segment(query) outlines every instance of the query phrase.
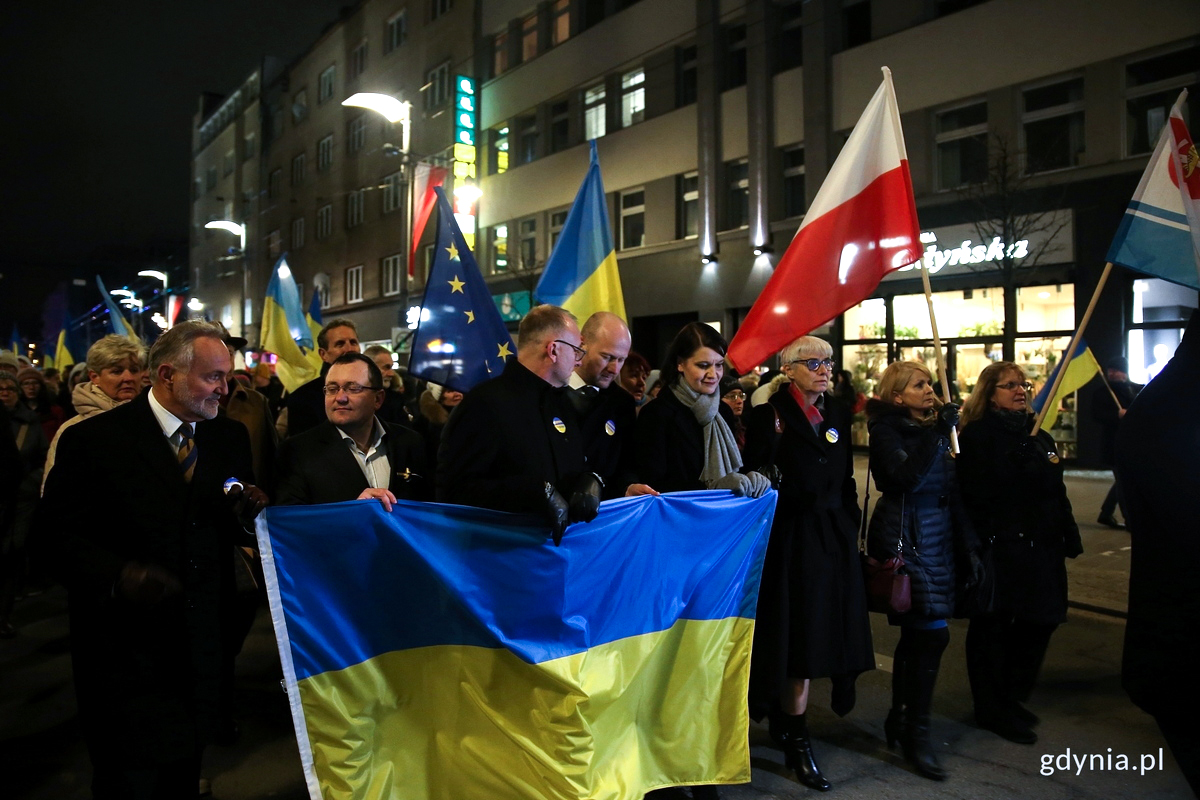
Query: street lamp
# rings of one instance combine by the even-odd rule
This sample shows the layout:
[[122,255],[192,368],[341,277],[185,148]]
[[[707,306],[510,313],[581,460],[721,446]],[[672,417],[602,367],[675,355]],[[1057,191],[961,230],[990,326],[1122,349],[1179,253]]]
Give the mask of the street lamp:
[[217,229],[224,230],[235,235],[239,236],[239,249],[243,255],[245,251],[245,241],[246,233],[245,226],[228,220],[213,220],[205,224],[205,229]]
[[[246,226],[227,220],[212,220],[205,224],[205,229],[218,229],[227,231],[239,237],[239,249],[238,253],[242,258],[242,307],[241,312],[242,316],[241,335],[246,336],[248,332],[249,321],[246,310],[247,300],[249,293],[249,266],[246,259]],[[197,312],[199,309],[192,309]],[[192,308],[190,303],[188,308]]]
[[342,102],[342,106],[364,108],[380,114],[391,123],[401,122],[402,128],[402,143],[400,149],[404,153],[409,152],[410,138],[411,102],[401,101],[390,95],[378,93],[356,93]]

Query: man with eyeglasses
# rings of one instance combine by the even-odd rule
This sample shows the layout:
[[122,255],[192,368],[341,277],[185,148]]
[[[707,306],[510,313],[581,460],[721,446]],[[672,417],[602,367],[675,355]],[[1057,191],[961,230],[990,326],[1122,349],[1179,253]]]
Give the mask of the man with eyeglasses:
[[574,369],[587,356],[574,315],[557,306],[538,305],[526,315],[519,326],[517,358],[508,360],[503,373],[471,389],[451,415],[443,431],[438,458],[437,499],[442,502],[513,512],[540,514],[547,520],[557,545],[568,523],[594,520],[600,499],[601,481],[586,465],[584,436],[577,415],[564,393]]
[[359,499],[377,499],[389,513],[397,500],[429,500],[432,495],[432,481],[426,467],[422,438],[409,428],[381,421],[376,414],[383,402],[383,378],[379,367],[369,358],[357,352],[345,352],[334,361],[325,376],[323,390],[326,421],[304,433],[284,441],[279,450],[277,501],[280,505],[331,503]]
[[286,436],[295,436],[321,424],[325,418],[322,394],[329,368],[342,354],[349,352],[360,353],[360,345],[355,324],[349,319],[339,318],[327,322],[319,333],[317,339],[318,353],[322,360],[321,375],[304,384],[291,393],[286,400]]
[[620,317],[609,312],[596,312],[585,323],[580,333],[586,353],[575,367],[569,379],[569,398],[579,417],[588,465],[604,482],[603,499],[659,493],[648,485],[637,482],[633,461],[632,436],[636,419],[636,403],[633,396],[619,386],[619,377],[623,365],[630,352],[631,338],[627,325]]

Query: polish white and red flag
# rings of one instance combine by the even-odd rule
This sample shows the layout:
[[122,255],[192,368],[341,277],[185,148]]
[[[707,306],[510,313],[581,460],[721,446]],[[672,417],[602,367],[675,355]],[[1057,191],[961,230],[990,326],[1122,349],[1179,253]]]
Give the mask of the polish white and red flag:
[[890,70],[883,67],[883,82],[871,99],[823,183],[796,234],[731,343],[727,358],[738,372],[747,372],[800,336],[805,335],[872,295],[884,275],[921,259],[920,234],[908,162]]
[[433,189],[443,186],[448,173],[447,168],[422,162],[417,164],[414,174],[411,243],[408,264],[408,276],[413,277],[415,273],[415,262],[417,249],[429,217],[437,202],[437,196]]

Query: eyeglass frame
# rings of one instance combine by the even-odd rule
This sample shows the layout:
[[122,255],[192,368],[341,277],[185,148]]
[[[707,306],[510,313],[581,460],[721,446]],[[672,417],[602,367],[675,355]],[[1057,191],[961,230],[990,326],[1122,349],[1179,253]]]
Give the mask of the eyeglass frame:
[[579,364],[587,354],[587,350],[581,346],[578,346],[564,340],[556,339],[552,341],[555,343],[563,344],[569,347],[574,351],[575,357],[575,362]]
[[722,395],[722,399],[733,397],[731,398],[735,400],[746,400],[746,394],[744,390],[740,389],[734,389]]
[[812,358],[808,359],[794,359],[786,363],[790,365],[802,364],[811,372],[815,373],[823,366],[828,368],[831,375],[836,367],[836,362],[831,358],[821,358],[823,359]]
[[1027,392],[1033,391],[1034,385],[1028,381],[1020,382],[1010,381],[1003,384],[996,384],[995,388],[1007,391],[1015,391],[1018,387],[1022,388]]
[[342,385],[334,383],[327,383],[322,388],[322,393],[327,397],[335,397],[343,391],[352,396],[357,396],[369,391],[383,391],[383,387],[378,387],[366,386],[353,382],[349,382]]

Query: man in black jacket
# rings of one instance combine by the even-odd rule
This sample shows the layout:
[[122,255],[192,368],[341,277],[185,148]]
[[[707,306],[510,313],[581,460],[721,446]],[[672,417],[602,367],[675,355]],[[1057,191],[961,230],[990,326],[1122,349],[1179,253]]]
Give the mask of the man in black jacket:
[[287,437],[296,436],[321,424],[325,419],[323,395],[326,374],[330,366],[345,352],[360,352],[360,346],[355,325],[351,320],[339,318],[328,322],[317,335],[318,352],[323,362],[321,375],[302,385],[286,399],[287,421]]
[[[1092,417],[1103,426],[1103,454],[1104,464],[1111,467],[1115,462],[1118,433],[1124,416],[1143,386],[1129,381],[1127,360],[1123,357],[1116,357],[1105,363],[1105,377],[1111,390],[1101,384],[1092,390]],[[1120,502],[1123,517],[1126,508],[1120,492],[1118,477],[1114,472],[1114,482],[1102,503],[1097,522],[1112,528],[1121,529],[1126,527],[1113,516]]]
[[41,508],[46,564],[59,571],[68,590],[73,664],[80,719],[94,769],[92,786],[94,798],[197,797],[201,749],[226,720],[228,684],[223,680],[231,653],[222,646],[234,584],[230,551],[268,499],[253,483],[250,447],[245,427],[216,413],[232,364],[218,325],[193,320],[176,326],[162,335],[148,353],[152,387],[128,403],[65,430],[58,444],[56,467],[48,478]]
[[638,483],[633,465],[632,437],[636,418],[636,403],[631,394],[620,387],[618,377],[630,350],[631,340],[629,329],[620,317],[609,312],[595,312],[585,323],[581,331],[582,344],[587,351],[570,376],[568,397],[580,421],[588,467],[604,481],[603,499],[659,493],[647,485]]
[[583,432],[563,391],[575,366],[585,355],[575,317],[557,306],[541,305],[531,310],[520,323],[517,359],[509,359],[503,374],[470,390],[444,427],[438,458],[437,499],[443,502],[546,516],[557,543],[568,522],[589,521],[595,516],[601,489],[598,478],[586,469]]
[[326,421],[298,436],[289,438],[281,445],[279,453],[277,502],[281,505],[328,503],[371,498],[378,499],[389,512],[397,499],[426,500],[432,496],[432,479],[426,468],[423,442],[415,432],[403,426],[382,422],[377,416],[385,391],[380,369],[370,358],[356,352],[346,352],[335,360],[325,376],[323,390]]

